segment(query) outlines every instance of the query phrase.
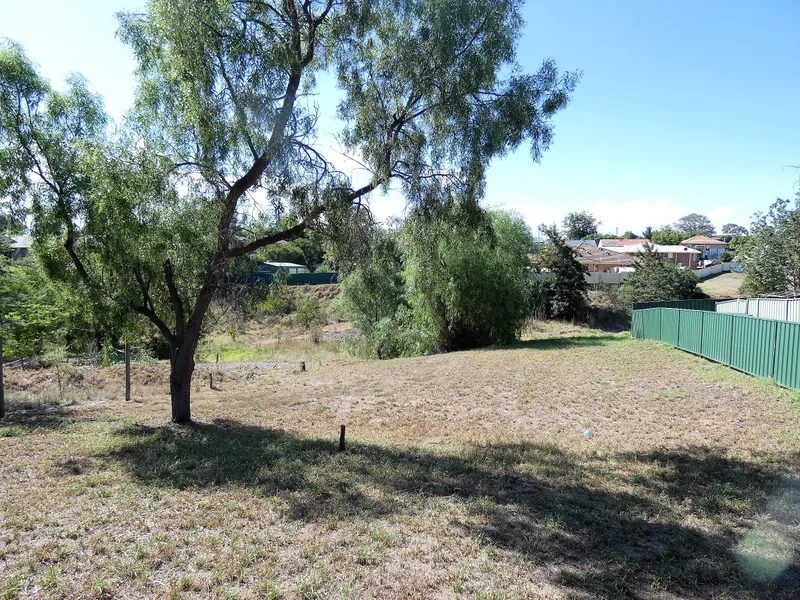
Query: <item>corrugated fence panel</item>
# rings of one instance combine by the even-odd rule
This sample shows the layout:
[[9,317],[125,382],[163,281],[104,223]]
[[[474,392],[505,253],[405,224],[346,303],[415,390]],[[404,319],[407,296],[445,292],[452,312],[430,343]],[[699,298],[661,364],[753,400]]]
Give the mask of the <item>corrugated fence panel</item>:
[[660,309],[652,309],[650,310],[644,311],[644,338],[652,340],[660,340]]
[[774,371],[774,379],[778,384],[789,388],[800,389],[800,324],[792,323],[778,323],[777,328]]
[[749,318],[745,316],[735,316],[733,326],[733,339],[732,356],[730,365],[737,369],[753,375],[769,378],[773,376],[774,354],[777,322],[765,320]]
[[787,318],[786,320],[791,322],[800,323],[800,299],[795,299],[788,302],[787,314]]
[[702,343],[702,355],[711,360],[728,365],[730,364],[732,337],[733,316],[724,314],[715,313],[703,314]]
[[644,319],[644,311],[633,311],[632,314],[631,330],[631,334],[634,339],[644,339],[644,329],[643,325]]
[[717,302],[715,310],[719,313],[732,314],[746,314],[747,310],[747,299],[735,299],[733,300]]
[[702,341],[703,311],[680,310],[679,342],[678,347],[684,350],[698,354],[701,354]]
[[758,316],[761,318],[765,318],[779,320],[787,320],[787,313],[788,303],[785,299],[771,298],[763,298],[758,300],[759,304]]
[[678,337],[679,329],[680,311],[673,309],[660,309],[661,317],[661,341],[669,344],[677,347],[679,336]]

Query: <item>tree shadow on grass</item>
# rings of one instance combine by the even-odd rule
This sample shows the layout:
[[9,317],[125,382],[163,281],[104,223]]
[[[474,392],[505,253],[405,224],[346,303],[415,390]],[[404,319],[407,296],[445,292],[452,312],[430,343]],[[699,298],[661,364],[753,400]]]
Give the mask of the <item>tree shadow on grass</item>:
[[605,460],[567,454],[555,446],[531,444],[500,445],[439,452],[428,449],[400,449],[369,444],[352,444],[345,453],[337,453],[333,442],[299,438],[285,433],[226,420],[187,428],[131,426],[121,430],[122,446],[102,459],[120,463],[142,484],[165,488],[237,486],[284,502],[292,519],[311,521],[356,518],[369,519],[391,514],[420,515],[434,503],[447,514],[447,521],[466,536],[512,552],[556,574],[554,583],[580,594],[606,598],[636,598],[670,594],[685,598],[723,596],[765,599],[796,597],[800,576],[796,564],[772,573],[771,581],[754,580],[737,560],[736,547],[744,525],[763,508],[770,491],[780,486],[782,466],[772,462],[769,469],[695,448],[679,452],[635,456],[621,454]]
[[586,347],[600,347],[622,342],[628,339],[619,335],[611,334],[600,334],[598,335],[581,335],[538,339],[523,341],[507,346],[498,347],[497,349],[524,349],[526,348],[540,350],[559,350],[572,349]]
[[63,428],[74,422],[73,415],[68,405],[61,405],[26,403],[11,403],[7,408],[6,417],[0,421],[0,437],[12,437],[40,431],[51,431]]

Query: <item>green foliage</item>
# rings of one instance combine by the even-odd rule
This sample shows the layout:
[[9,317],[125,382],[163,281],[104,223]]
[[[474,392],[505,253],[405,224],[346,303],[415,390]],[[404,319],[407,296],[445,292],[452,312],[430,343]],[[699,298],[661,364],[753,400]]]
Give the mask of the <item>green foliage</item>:
[[723,225],[721,230],[722,234],[726,235],[737,236],[747,236],[749,232],[746,228],[732,223]]
[[324,325],[325,321],[324,307],[317,297],[309,296],[301,303],[296,312],[294,319],[297,324],[304,329],[307,330]]
[[[540,229],[550,242],[542,246],[536,260],[537,271],[543,275],[546,288],[547,304],[546,317],[570,320],[582,317],[585,311],[587,284],[585,278],[588,269],[577,260],[577,251],[566,244],[565,240],[555,227]],[[535,285],[533,297],[535,306],[543,291]]]
[[598,228],[602,223],[597,219],[589,211],[582,211],[578,212],[571,212],[567,214],[562,223],[564,234],[568,239],[588,239],[588,236],[592,236],[598,234]]
[[650,240],[653,234],[653,230],[651,226],[647,226],[644,230],[642,234],[642,238]]
[[650,239],[654,244],[661,245],[677,245],[689,236],[684,236],[684,234],[679,231],[668,226],[664,226],[652,231]]
[[461,208],[454,208],[440,219],[431,220],[419,214],[409,219],[401,233],[408,301],[418,330],[432,335],[437,350],[453,350],[511,343],[517,339],[528,313],[529,299],[528,251],[532,244],[532,235],[521,217],[515,214],[497,211],[480,218],[473,224],[468,216],[460,215]]
[[[79,76],[69,78],[65,92],[52,90],[17,45],[0,46],[0,195],[32,209],[35,243],[50,276],[82,289],[105,329],[134,312],[151,321],[172,349],[173,420],[188,421],[188,393],[194,355],[212,299],[224,286],[230,264],[264,247],[296,239],[308,229],[331,230],[345,238],[367,211],[360,210],[370,192],[398,184],[410,205],[427,214],[459,197],[476,205],[484,192],[486,170],[490,162],[528,142],[531,158],[538,161],[553,139],[551,117],[566,106],[580,74],[560,73],[551,59],[529,74],[515,60],[523,23],[518,0],[375,0],[371,2],[149,0],[142,12],[121,14],[119,37],[130,46],[138,64],[136,102],[124,124],[109,140],[102,102]],[[316,108],[301,98],[314,94],[317,74],[335,71],[341,93],[338,114],[344,124],[340,136],[348,150],[358,155],[373,175],[367,184],[355,189],[346,175],[333,169],[315,147]],[[254,218],[255,197],[264,197],[264,217]],[[275,231],[253,226],[256,221],[278,224]],[[471,311],[461,306],[455,322]]]
[[361,263],[343,279],[341,305],[345,313],[361,331],[367,353],[384,358],[418,354],[428,351],[446,351],[513,342],[518,336],[529,310],[530,281],[527,254],[532,242],[530,231],[518,215],[503,212],[477,213],[464,206],[453,206],[435,219],[418,212],[410,216],[398,232],[380,232],[376,234],[370,259]]
[[736,242],[737,259],[742,266],[745,276],[741,290],[752,294],[793,292],[800,291],[800,194],[794,203],[788,200],[777,199],[766,214],[756,213],[751,228],[752,235]]
[[696,213],[692,213],[681,218],[675,223],[675,227],[681,234],[683,239],[699,235],[710,236],[714,235],[715,229],[709,218],[704,215]]
[[82,351],[99,337],[96,324],[92,320],[92,314],[82,310],[83,299],[64,286],[50,281],[37,261],[31,258],[6,263],[0,271],[0,328],[5,339],[6,354],[20,357],[41,356],[47,345],[63,346],[68,344],[73,351]]
[[621,287],[621,293],[628,303],[670,300],[682,300],[702,297],[702,293],[697,286],[699,279],[692,271],[680,267],[673,262],[659,259],[648,245],[638,259],[636,264],[637,270],[624,281]]
[[291,294],[288,288],[288,274],[283,270],[279,270],[273,277],[268,289],[268,293],[264,299],[259,305],[259,310],[265,314],[271,316],[277,316],[291,312],[293,305]]

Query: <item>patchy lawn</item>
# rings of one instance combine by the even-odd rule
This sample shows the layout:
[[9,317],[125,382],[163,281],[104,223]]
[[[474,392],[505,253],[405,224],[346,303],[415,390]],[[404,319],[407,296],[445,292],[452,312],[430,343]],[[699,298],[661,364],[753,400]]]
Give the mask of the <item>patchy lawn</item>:
[[[625,335],[586,335],[558,325],[563,337],[534,339],[509,348],[379,362],[330,357],[311,360],[303,373],[295,362],[200,364],[194,391],[195,427],[181,428],[164,424],[169,413],[165,365],[135,365],[133,403],[122,402],[121,368],[70,370],[63,404],[54,404],[52,372],[6,372],[12,413],[0,433],[0,598],[556,598],[687,598],[786,599],[798,597],[800,407],[797,394],[659,344],[631,340]],[[348,451],[336,453],[339,424],[348,425]],[[208,388],[208,372],[217,371],[218,392]]]
[[744,275],[740,273],[729,272],[716,275],[700,281],[699,286],[702,291],[713,298],[725,298],[738,297],[742,296],[739,290],[744,280]]

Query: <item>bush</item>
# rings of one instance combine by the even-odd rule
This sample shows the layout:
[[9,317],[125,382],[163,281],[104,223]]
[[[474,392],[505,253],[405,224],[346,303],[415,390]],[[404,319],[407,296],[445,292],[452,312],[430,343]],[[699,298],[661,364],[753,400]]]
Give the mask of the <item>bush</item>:
[[294,319],[295,323],[304,329],[309,330],[316,327],[320,327],[325,322],[324,314],[324,310],[320,301],[316,297],[310,296],[305,299],[296,312]]
[[467,219],[456,205],[437,218],[415,213],[395,232],[375,232],[371,254],[342,279],[340,306],[362,335],[361,349],[364,353],[383,358],[511,343],[517,339],[530,308],[530,279],[527,254],[532,242],[531,234],[521,217],[505,212],[478,213]]
[[637,270],[628,277],[621,286],[621,291],[627,303],[673,300],[681,300],[699,298],[704,296],[697,286],[699,279],[692,271],[682,268],[670,261],[659,260],[648,246],[645,253],[640,258]]

